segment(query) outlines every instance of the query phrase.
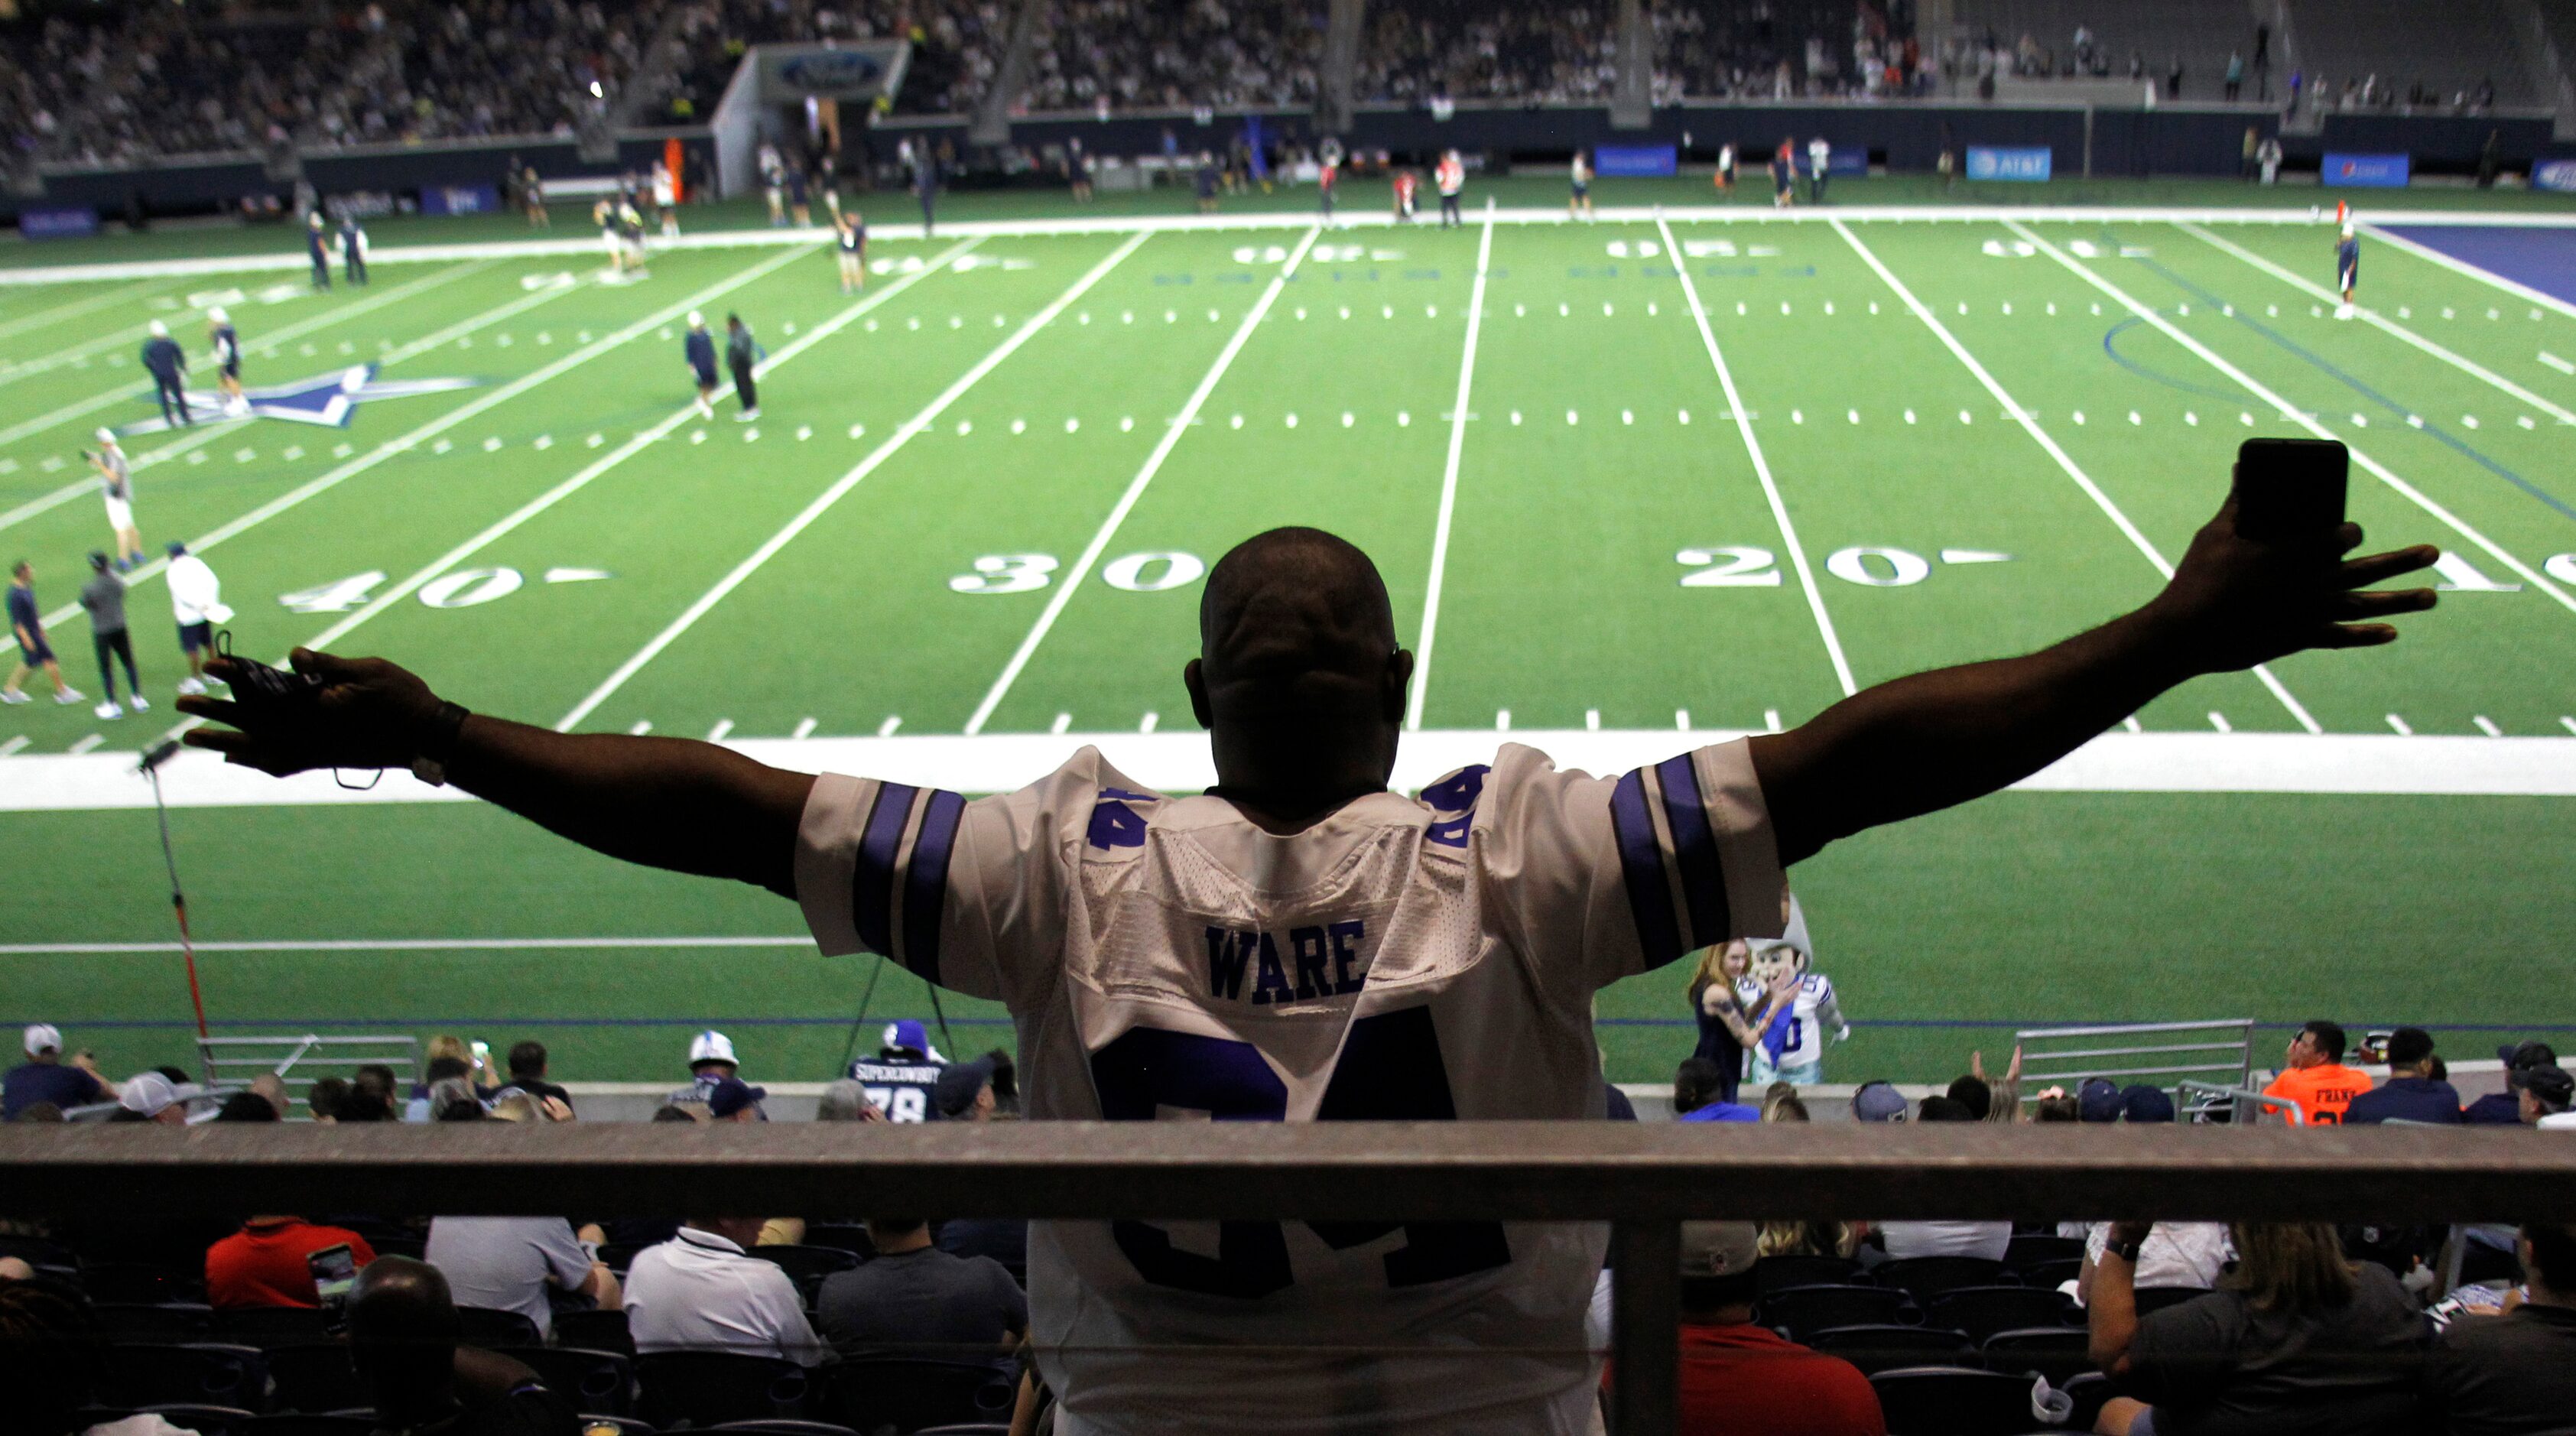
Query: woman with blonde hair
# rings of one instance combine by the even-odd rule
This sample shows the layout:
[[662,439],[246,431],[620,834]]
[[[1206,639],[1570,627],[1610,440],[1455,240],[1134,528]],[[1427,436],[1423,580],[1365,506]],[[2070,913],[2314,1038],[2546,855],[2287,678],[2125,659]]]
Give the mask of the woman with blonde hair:
[[1688,999],[1700,1032],[1693,1056],[1712,1063],[1723,1076],[1718,1100],[1734,1103],[1744,1067],[1744,1052],[1760,1042],[1760,1035],[1783,1004],[1794,1000],[1798,976],[1792,971],[1766,991],[1751,1011],[1747,1011],[1737,991],[1737,983],[1750,969],[1750,946],[1740,939],[1703,950],[1688,989]]
[[2427,1331],[2423,1316],[2393,1275],[2376,1263],[2347,1261],[2334,1226],[2320,1223],[2232,1223],[2229,1230],[2239,1263],[2216,1290],[2141,1318],[2135,1309],[2135,1266],[2153,1223],[2117,1223],[2095,1270],[2088,1306],[2091,1357],[2131,1393],[2106,1402],[2094,1429],[2105,1436],[2215,1436],[2246,1431],[2287,1436],[2366,1436],[2415,1430],[2416,1394]]

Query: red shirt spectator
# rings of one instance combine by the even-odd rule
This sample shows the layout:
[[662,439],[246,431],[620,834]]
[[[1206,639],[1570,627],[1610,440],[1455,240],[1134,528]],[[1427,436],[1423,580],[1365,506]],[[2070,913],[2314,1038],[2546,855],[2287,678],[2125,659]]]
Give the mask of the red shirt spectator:
[[1885,1421],[1877,1398],[1867,1379],[1850,1362],[1815,1352],[1748,1321],[1740,1324],[1681,1325],[1680,1433],[1760,1432],[1764,1436],[1885,1436]]
[[314,1252],[345,1244],[351,1248],[356,1265],[363,1269],[376,1255],[364,1238],[346,1229],[312,1224],[297,1216],[257,1216],[246,1222],[240,1231],[215,1243],[206,1253],[206,1284],[209,1304],[215,1308],[285,1307],[312,1308],[320,1304],[306,1259]]

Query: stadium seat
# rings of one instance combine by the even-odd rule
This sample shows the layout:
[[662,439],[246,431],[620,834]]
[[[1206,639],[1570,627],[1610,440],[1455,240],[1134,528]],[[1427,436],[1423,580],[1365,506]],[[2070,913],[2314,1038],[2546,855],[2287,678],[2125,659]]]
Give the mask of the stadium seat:
[[1879,1397],[1889,1436],[2017,1436],[2043,1425],[2031,1408],[2032,1380],[2026,1376],[1952,1367],[1919,1367],[1881,1371],[1868,1378]]
[[634,1367],[638,1386],[638,1416],[665,1430],[683,1421],[702,1427],[731,1421],[803,1418],[810,1382],[807,1371],[792,1361],[744,1354],[688,1351],[656,1353],[637,1357]]
[[107,1404],[138,1408],[163,1404],[202,1405],[253,1412],[264,1407],[268,1372],[262,1351],[252,1346],[206,1342],[202,1343],[116,1343],[110,1349],[109,1379],[99,1394]]
[[804,1244],[810,1247],[832,1248],[851,1252],[863,1261],[876,1255],[874,1245],[864,1226],[856,1223],[808,1223]]
[[2136,1313],[2142,1317],[2209,1293],[2207,1288],[2179,1287],[2138,1287],[2134,1292]]
[[1852,1285],[1819,1285],[1786,1289],[1762,1295],[1756,1303],[1756,1319],[1763,1325],[1785,1329],[1793,1339],[1804,1341],[1810,1334],[1835,1327],[1909,1324],[1910,1308],[1904,1293],[1883,1288]]
[[372,1397],[359,1378],[347,1346],[335,1341],[270,1346],[265,1353],[278,1410],[312,1415],[371,1405]]
[[829,1423],[803,1420],[766,1420],[728,1423],[712,1428],[716,1431],[746,1433],[750,1436],[861,1436],[849,1428]]
[[2024,1286],[2040,1289],[2053,1290],[2062,1288],[2066,1282],[2078,1280],[2081,1270],[2081,1259],[2038,1262],[2026,1267],[2014,1269]]
[[1871,1270],[1877,1284],[1907,1292],[1919,1304],[1945,1291],[1963,1287],[2015,1284],[2000,1261],[1960,1256],[1934,1256],[1886,1261]]
[[82,1267],[81,1284],[93,1301],[140,1304],[203,1303],[206,1298],[202,1270],[190,1271],[144,1263],[118,1262],[89,1262]]
[[1803,1344],[1851,1363],[1866,1375],[1885,1370],[1937,1364],[1959,1366],[1971,1365],[1977,1360],[1975,1344],[1959,1330],[1893,1325],[1860,1325],[1824,1329],[1803,1340]]
[[327,1314],[317,1308],[281,1307],[230,1308],[215,1312],[211,1331],[217,1340],[263,1347],[284,1344],[313,1344],[329,1339]]
[[459,1305],[456,1310],[459,1321],[460,1339],[464,1344],[489,1349],[507,1346],[535,1346],[542,1342],[543,1336],[532,1319],[515,1311]]
[[252,1417],[246,1428],[247,1436],[372,1436],[377,1424],[371,1416],[296,1412]]
[[940,1425],[1008,1417],[1018,1386],[1010,1368],[992,1361],[949,1361],[889,1356],[846,1359],[833,1370],[824,1410],[833,1418],[866,1433],[890,1427],[899,1432],[913,1432]]
[[112,1341],[181,1342],[206,1339],[211,1335],[213,1314],[209,1306],[193,1303],[97,1303],[92,1310]]
[[168,1403],[140,1408],[135,1414],[156,1414],[173,1426],[193,1431],[199,1436],[252,1436],[252,1423],[258,1419],[255,1413],[235,1407],[202,1404]]
[[632,1413],[633,1367],[630,1357],[614,1352],[567,1347],[523,1347],[494,1348],[494,1354],[520,1361],[535,1370],[548,1388],[571,1402],[579,1413],[623,1416]]
[[795,1284],[802,1299],[809,1308],[813,1305],[821,1283],[830,1274],[853,1269],[860,1263],[856,1253],[838,1248],[807,1245],[762,1245],[751,1248],[747,1254],[779,1265]]
[[627,1272],[635,1255],[654,1243],[605,1243],[598,1250],[599,1259],[615,1273],[623,1277]]
[[2025,1271],[2044,1263],[2060,1261],[2080,1261],[2087,1251],[2084,1239],[2041,1234],[2020,1234],[2011,1238],[2003,1259],[2006,1267],[2017,1272]]
[[2008,1373],[2033,1372],[2062,1388],[2073,1378],[2096,1370],[2088,1353],[2089,1333],[2081,1328],[2054,1326],[1999,1331],[1988,1337],[1981,1348],[1986,1369]]
[[1791,1287],[1817,1285],[1859,1285],[1870,1284],[1856,1261],[1846,1258],[1829,1256],[1794,1255],[1761,1257],[1757,1260],[1753,1269],[1759,1291],[1766,1293]]
[[30,1236],[0,1235],[0,1258],[15,1257],[37,1268],[68,1268],[77,1272],[81,1264],[78,1254],[67,1244],[48,1238]]
[[635,1352],[625,1313],[621,1310],[592,1310],[588,1311],[556,1311],[552,1316],[554,1339],[559,1347],[608,1352],[633,1359]]
[[2003,1330],[2066,1325],[2073,1307],[2055,1291],[2013,1286],[1955,1288],[1941,1293],[1923,1304],[1926,1325],[1962,1329],[1975,1341],[1981,1342]]

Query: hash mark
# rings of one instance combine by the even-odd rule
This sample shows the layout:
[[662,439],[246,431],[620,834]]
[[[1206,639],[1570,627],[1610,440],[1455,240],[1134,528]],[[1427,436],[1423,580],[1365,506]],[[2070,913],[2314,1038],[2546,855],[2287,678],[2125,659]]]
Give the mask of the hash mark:
[[72,755],[84,754],[105,743],[104,734],[93,733],[73,743],[67,751]]
[[649,720],[639,720],[629,729],[630,735],[641,736],[650,732],[653,726]]
[[2389,727],[2399,736],[2413,736],[2414,730],[2398,715],[2394,713],[2385,714]]
[[2221,733],[2229,733],[2233,731],[2232,727],[2223,714],[2214,710],[2207,715],[2214,729]]
[[2488,737],[2500,737],[2504,736],[2499,727],[2490,719],[2484,715],[2474,715],[2472,722]]
[[706,741],[713,743],[721,742],[735,727],[734,720],[729,718],[720,720],[712,727],[707,735]]
[[796,725],[791,734],[791,740],[803,740],[809,737],[815,730],[817,726],[817,719],[809,716],[804,718]]
[[877,737],[891,737],[899,730],[902,721],[898,714],[888,717],[882,722],[877,730]]
[[1069,731],[1071,720],[1070,712],[1059,712],[1055,717],[1050,727],[1050,734],[1061,735]]

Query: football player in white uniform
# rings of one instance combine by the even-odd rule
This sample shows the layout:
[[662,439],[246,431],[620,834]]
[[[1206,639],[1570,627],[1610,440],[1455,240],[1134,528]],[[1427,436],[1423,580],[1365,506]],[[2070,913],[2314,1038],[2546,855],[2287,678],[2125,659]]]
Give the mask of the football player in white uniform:
[[[320,702],[266,707],[189,698],[182,707],[215,722],[187,739],[269,772],[410,765],[615,857],[762,885],[796,899],[824,952],[878,951],[939,985],[1009,1004],[1029,1117],[1217,1121],[1602,1117],[1607,1105],[1590,1012],[1598,988],[1734,936],[1778,936],[1786,915],[1783,867],[1850,833],[1973,798],[2040,769],[2177,682],[2306,649],[2388,642],[2383,617],[2431,606],[2432,592],[2350,592],[2434,562],[2429,546],[2340,564],[2356,527],[2264,544],[2237,535],[2231,507],[2198,536],[2166,591],[2143,609],[2038,654],[1914,676],[1861,692],[1792,731],[1715,745],[1615,776],[1565,772],[1517,744],[1408,798],[1389,790],[1413,670],[1376,569],[1355,547],[1314,529],[1279,529],[1239,544],[1206,576],[1200,653],[1182,675],[1221,782],[1201,796],[1146,791],[1087,747],[1028,788],[995,798],[771,768],[712,743],[547,729],[469,713],[391,663],[299,651],[292,661],[324,684]],[[1029,1232],[1031,1336],[1064,1433],[1316,1433],[1352,1430],[1571,1436],[1594,1420],[1596,1369],[1583,1329],[1607,1237],[1597,1224],[1040,1221]]]

